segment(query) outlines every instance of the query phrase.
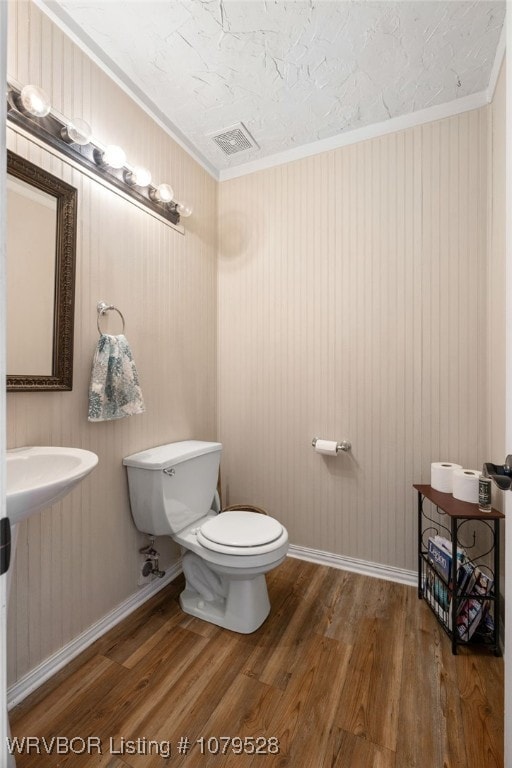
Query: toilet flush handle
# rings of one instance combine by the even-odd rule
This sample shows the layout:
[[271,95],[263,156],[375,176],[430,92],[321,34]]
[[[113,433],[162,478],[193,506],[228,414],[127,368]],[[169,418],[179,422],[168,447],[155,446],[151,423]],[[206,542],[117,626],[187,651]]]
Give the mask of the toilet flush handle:
[[175,469],[172,467],[168,468],[164,468],[163,470],[164,474],[169,475],[167,476],[173,477],[175,474]]

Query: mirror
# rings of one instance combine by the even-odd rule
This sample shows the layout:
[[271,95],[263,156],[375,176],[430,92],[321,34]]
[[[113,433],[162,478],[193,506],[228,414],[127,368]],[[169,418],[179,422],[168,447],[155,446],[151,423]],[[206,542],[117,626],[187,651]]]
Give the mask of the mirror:
[[7,391],[45,390],[72,390],[74,303],[76,243],[77,189],[28,161],[8,150],[7,167]]

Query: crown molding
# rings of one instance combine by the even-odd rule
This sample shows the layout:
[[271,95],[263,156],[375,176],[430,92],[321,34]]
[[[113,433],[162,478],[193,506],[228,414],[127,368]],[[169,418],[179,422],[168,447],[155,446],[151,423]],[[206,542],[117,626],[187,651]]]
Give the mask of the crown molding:
[[238,166],[220,171],[219,178],[221,182],[273,167],[291,162],[392,133],[447,118],[488,105],[487,91],[480,92],[448,102],[350,131],[319,141],[311,143],[289,150]]
[[506,34],[507,20],[505,17],[505,21],[502,27],[491,72],[487,92],[487,99],[488,103],[491,103],[493,99],[502,65],[505,57],[506,49]]
[[115,63],[80,27],[54,0],[33,0],[34,4],[68,37],[131,99],[191,157],[216,180],[219,180],[219,174],[215,167],[202,155],[197,150],[187,138],[158,108],[147,96]]

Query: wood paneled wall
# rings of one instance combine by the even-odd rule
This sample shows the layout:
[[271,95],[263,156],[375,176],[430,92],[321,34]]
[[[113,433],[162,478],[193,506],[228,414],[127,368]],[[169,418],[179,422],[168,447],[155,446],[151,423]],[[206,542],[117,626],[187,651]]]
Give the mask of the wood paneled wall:
[[[485,352],[487,337],[487,114],[484,108],[222,183],[219,198],[219,438],[224,444],[223,479],[230,503],[254,502],[282,520],[295,544],[409,570],[415,567],[415,500],[412,482],[429,482],[431,461],[448,460],[479,469],[488,449]],[[310,444],[313,437],[352,441],[352,453],[334,458],[315,454]]]
[[[503,62],[494,97],[488,111],[489,124],[488,133],[489,204],[488,213],[489,218],[488,237],[488,316],[487,339],[488,403],[489,460],[495,463],[501,463],[508,452],[505,435],[506,365],[505,333],[506,321],[506,187],[505,179],[506,159],[506,66]],[[506,563],[505,552],[505,536],[501,536],[501,568],[500,581],[504,593]],[[494,487],[493,492],[493,505],[505,512],[504,494]],[[504,612],[502,605],[502,617]]]
[[[215,439],[216,435],[216,239],[217,183],[184,152],[31,3],[15,1],[9,5],[9,75],[22,83],[40,84],[49,95],[55,108],[70,116],[84,117],[102,141],[122,144],[131,160],[151,168],[156,182],[169,181],[180,199],[190,200],[195,209],[184,236],[43,149],[9,131],[9,147],[78,188],[78,226],[74,356],[74,391],[8,394],[8,447],[36,444],[70,445],[91,449],[99,455],[99,466],[74,492],[56,506],[20,526],[8,622],[11,683],[89,627],[138,589],[139,559],[138,549],[145,541],[132,524],[122,457],[132,452],[169,441],[188,438]],[[87,420],[87,396],[92,357],[98,336],[96,305],[101,299],[118,306],[126,318],[126,334],[133,350],[147,409],[145,414],[113,422],[89,424]],[[158,539],[164,566],[176,558],[177,552],[169,540]],[[101,325],[106,332],[121,332],[113,312]],[[17,297],[19,313],[30,313],[29,296]]]
[[[488,308],[487,367],[489,375],[489,414],[488,419],[490,460],[499,464],[505,457],[506,450],[504,409],[505,397],[505,340],[504,336],[506,295],[505,286],[505,233],[506,211],[505,176],[506,136],[505,113],[506,109],[505,88],[505,63],[503,63],[493,100],[488,110],[489,124],[488,134],[489,138],[489,216],[488,239]],[[496,493],[494,501],[502,509],[502,499],[500,494]]]

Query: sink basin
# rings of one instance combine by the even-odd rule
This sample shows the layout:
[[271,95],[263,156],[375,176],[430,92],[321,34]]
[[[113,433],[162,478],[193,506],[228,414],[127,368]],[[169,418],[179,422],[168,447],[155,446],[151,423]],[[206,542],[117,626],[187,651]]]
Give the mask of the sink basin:
[[62,447],[42,447],[36,446],[7,450],[7,492],[6,497],[7,515],[13,525],[57,501],[63,497],[97,465],[99,459],[94,453],[83,449]]
[[[8,450],[6,456],[7,491],[6,496],[6,511],[12,527],[11,553],[10,564],[7,574],[7,594],[9,598],[13,562],[18,530],[17,523],[57,501],[63,497],[87,475],[91,472],[98,462],[98,456],[92,452],[78,448],[33,446]],[[12,753],[8,759],[8,768],[15,768],[15,760]],[[8,712],[5,717],[8,726]],[[7,726],[7,732],[10,737],[10,730]]]

